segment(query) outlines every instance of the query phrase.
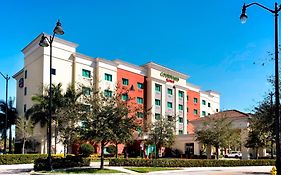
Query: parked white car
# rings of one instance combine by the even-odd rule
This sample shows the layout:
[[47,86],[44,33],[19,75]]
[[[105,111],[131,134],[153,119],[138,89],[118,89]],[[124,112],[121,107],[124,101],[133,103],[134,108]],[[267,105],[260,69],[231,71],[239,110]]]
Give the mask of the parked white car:
[[242,153],[239,151],[232,151],[229,153],[224,155],[225,158],[242,158]]

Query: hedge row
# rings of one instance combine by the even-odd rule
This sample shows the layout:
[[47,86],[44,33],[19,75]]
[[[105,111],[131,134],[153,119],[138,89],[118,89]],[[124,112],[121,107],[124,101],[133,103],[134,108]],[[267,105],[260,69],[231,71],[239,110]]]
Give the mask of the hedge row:
[[[34,160],[41,158],[47,158],[47,154],[7,154],[3,155],[0,155],[0,165],[18,164],[27,164],[34,163]],[[64,155],[62,154],[55,154],[57,155],[52,155],[52,157],[56,158],[60,157],[64,157]]]
[[[52,161],[52,168],[55,169],[62,169],[66,168],[77,167],[90,166],[90,159],[88,158],[83,157],[79,156],[67,156],[64,158],[53,158]],[[48,162],[47,158],[39,158],[34,161],[34,170],[37,171],[48,170]]]
[[109,164],[111,166],[131,166],[150,167],[154,167],[152,166],[159,167],[224,167],[245,166],[271,166],[275,165],[275,160],[260,160],[262,159],[256,160],[214,160],[208,159],[204,160],[194,159],[148,159],[150,160],[142,159],[110,159]]

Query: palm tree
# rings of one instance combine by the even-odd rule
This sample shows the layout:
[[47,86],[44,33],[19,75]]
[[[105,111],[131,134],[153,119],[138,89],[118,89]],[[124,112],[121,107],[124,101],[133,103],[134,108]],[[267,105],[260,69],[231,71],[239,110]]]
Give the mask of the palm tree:
[[[32,100],[34,104],[31,108],[26,111],[26,117],[31,117],[32,121],[36,124],[40,123],[40,127],[45,127],[48,121],[49,111],[49,101],[50,97],[49,96],[49,92],[48,88],[44,88],[43,93],[44,94],[38,94],[32,97]],[[57,117],[58,109],[63,106],[62,83],[57,84],[59,85],[52,85],[52,106],[51,106],[53,121],[56,121],[56,127],[57,125]],[[57,142],[56,141],[57,137],[55,135],[55,147]],[[56,129],[55,130],[55,134],[57,134]]]
[[6,107],[7,105],[7,126],[9,129],[9,152],[11,155],[12,151],[12,125],[14,125],[16,124],[17,116],[18,118],[18,113],[15,107],[13,107],[13,106],[15,99],[14,97],[13,100],[10,96],[9,100],[6,105],[6,103],[6,102],[1,100],[0,103],[0,111],[3,113],[0,113],[1,123],[1,125],[0,125],[3,130],[4,126],[4,122],[6,113]]

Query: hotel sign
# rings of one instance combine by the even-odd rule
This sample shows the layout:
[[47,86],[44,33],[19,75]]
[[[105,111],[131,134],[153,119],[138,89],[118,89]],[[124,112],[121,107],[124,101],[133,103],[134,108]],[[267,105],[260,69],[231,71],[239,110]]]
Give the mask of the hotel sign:
[[163,72],[161,72],[160,75],[161,76],[167,79],[165,80],[168,82],[174,83],[175,81],[178,82],[179,80],[179,78],[167,73]]

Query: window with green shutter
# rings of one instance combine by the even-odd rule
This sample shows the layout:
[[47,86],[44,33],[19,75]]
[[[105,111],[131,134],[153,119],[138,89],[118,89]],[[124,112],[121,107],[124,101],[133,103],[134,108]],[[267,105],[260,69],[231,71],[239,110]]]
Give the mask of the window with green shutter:
[[183,98],[184,92],[182,91],[178,91],[180,99],[181,98]]
[[139,104],[143,104],[143,98],[139,97],[137,97],[137,103]]
[[194,109],[193,113],[194,111],[194,115],[198,115],[198,110],[196,109]]
[[183,123],[183,118],[181,117],[179,117],[179,123]]
[[90,88],[84,87],[82,87],[82,91],[84,95],[90,95],[90,90],[91,92]]
[[155,91],[157,92],[161,92],[161,85],[157,84],[155,84]]
[[167,90],[169,95],[173,95],[173,90],[168,88],[168,90]]
[[125,78],[122,78],[122,84],[125,86],[129,85],[129,80]]
[[179,104],[178,108],[179,106],[179,110],[183,110],[183,105]]
[[137,117],[139,118],[143,118],[144,116],[145,115],[141,112],[137,112]]
[[198,99],[196,98],[193,99],[194,104],[197,104],[198,103]]
[[138,89],[143,89],[143,83],[138,82],[137,85]]
[[202,111],[202,116],[206,116],[206,112],[204,111]]
[[182,135],[183,134],[183,130],[179,130],[179,135]]
[[160,106],[161,105],[161,101],[159,99],[155,99],[155,104],[156,106]]
[[202,100],[202,104],[205,105],[206,105],[206,101],[204,100]]
[[92,77],[91,76],[91,72],[89,70],[83,69],[82,70],[82,76],[88,78]]
[[122,94],[121,99],[122,97],[123,102],[124,101],[128,100],[128,94]]
[[167,107],[171,109],[172,107],[172,102],[167,102]]
[[105,80],[107,81],[111,81],[112,83],[112,75],[110,74],[105,73]]
[[155,118],[156,120],[160,120],[160,114],[159,113],[155,113]]
[[104,96],[107,97],[112,97],[112,91],[108,90],[105,90],[104,92]]

